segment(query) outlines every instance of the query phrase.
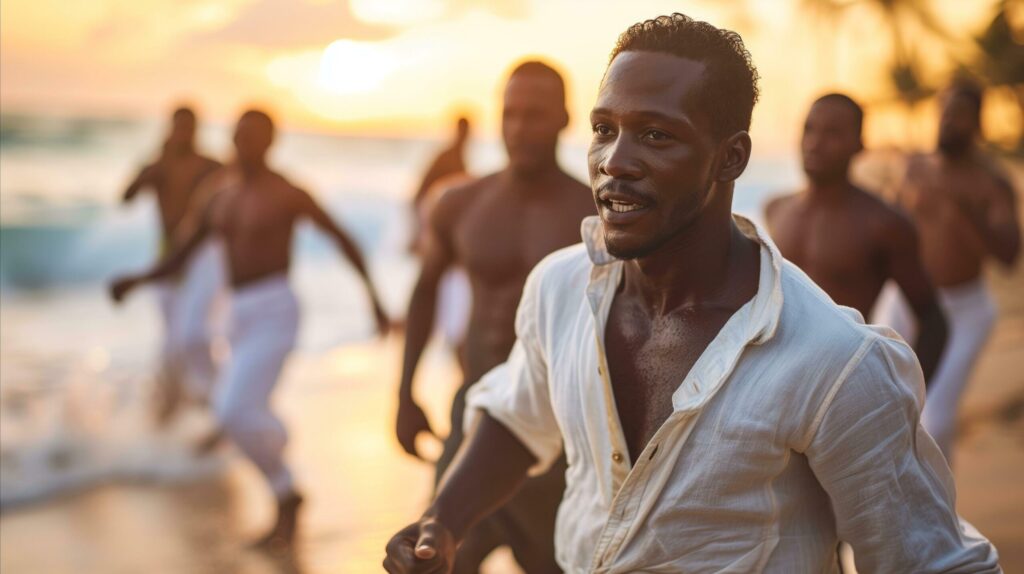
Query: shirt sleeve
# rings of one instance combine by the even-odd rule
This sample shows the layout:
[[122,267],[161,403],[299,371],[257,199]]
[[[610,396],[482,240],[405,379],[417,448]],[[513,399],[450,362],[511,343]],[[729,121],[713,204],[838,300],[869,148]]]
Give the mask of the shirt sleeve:
[[539,287],[541,267],[532,272],[525,286],[516,317],[516,341],[507,360],[487,373],[469,390],[464,421],[465,433],[469,436],[483,411],[502,424],[528,448],[538,461],[529,471],[530,477],[542,474],[557,460],[562,450],[562,438],[550,400],[546,361],[538,327],[540,320]]
[[817,419],[819,424],[805,453],[817,479],[831,498],[839,538],[852,546],[858,572],[906,572],[981,573],[1001,572],[995,548],[971,526],[957,517],[955,510],[955,492],[951,472],[936,444],[919,423],[923,376],[911,349],[901,342],[880,337],[866,343],[845,371],[848,375],[836,383]]

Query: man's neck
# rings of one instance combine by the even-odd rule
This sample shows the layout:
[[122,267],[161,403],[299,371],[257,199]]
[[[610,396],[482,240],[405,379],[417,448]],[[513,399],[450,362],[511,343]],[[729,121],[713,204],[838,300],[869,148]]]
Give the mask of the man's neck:
[[557,162],[556,158],[552,157],[550,162],[545,162],[541,168],[527,170],[517,170],[510,167],[503,170],[502,177],[509,187],[515,189],[518,193],[528,196],[535,191],[539,193],[549,184],[562,176],[562,172]]
[[179,159],[195,155],[194,145],[190,142],[167,147],[166,155],[175,159]]
[[259,162],[247,163],[239,163],[238,167],[243,180],[250,182],[257,180],[267,173],[269,170],[264,160]]
[[810,199],[818,201],[836,201],[846,196],[850,191],[852,186],[846,174],[840,176],[829,178],[808,178],[808,183],[806,194]]
[[730,209],[717,213],[707,213],[651,255],[626,262],[624,291],[639,297],[646,302],[652,316],[660,316],[685,307],[715,306],[729,303],[734,293],[745,288],[738,280],[743,279],[742,268],[748,262],[757,260],[749,256],[756,253],[756,245],[743,235],[733,222]]
[[952,165],[963,165],[971,162],[976,155],[976,146],[972,143],[961,149],[955,150],[950,150],[939,147],[936,150],[937,155],[945,163]]

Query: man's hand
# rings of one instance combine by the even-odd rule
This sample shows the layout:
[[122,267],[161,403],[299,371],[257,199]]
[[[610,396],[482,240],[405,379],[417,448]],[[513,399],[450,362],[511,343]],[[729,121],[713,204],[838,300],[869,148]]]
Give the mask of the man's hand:
[[386,549],[387,554],[382,566],[386,571],[393,574],[415,573],[448,574],[453,569],[456,547],[456,540],[452,532],[432,517],[424,517],[419,521],[408,526],[396,534],[388,543]]
[[405,452],[420,459],[425,460],[417,451],[415,443],[416,437],[422,432],[426,432],[436,437],[423,410],[416,403],[411,397],[400,399],[396,425],[396,431],[399,442]]
[[121,303],[130,291],[139,284],[139,280],[134,277],[122,277],[111,283],[109,290],[109,294],[112,300],[116,303]]

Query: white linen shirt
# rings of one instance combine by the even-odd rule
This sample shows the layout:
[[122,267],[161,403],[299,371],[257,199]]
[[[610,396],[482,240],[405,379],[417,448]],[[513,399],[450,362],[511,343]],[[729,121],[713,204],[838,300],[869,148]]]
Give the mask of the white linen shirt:
[[758,293],[729,319],[672,395],[673,411],[640,454],[627,453],[603,350],[606,320],[625,266],[606,252],[599,218],[589,217],[582,225],[584,243],[555,252],[536,267],[527,281],[516,319],[517,341],[507,361],[487,374],[468,394],[466,429],[470,431],[483,409],[507,428],[539,459],[531,474],[543,472],[564,450],[568,461],[567,485],[556,524],[556,556],[561,567],[569,573],[684,572],[836,572],[837,539],[851,543],[860,572],[1000,572],[995,548],[955,514],[952,476],[936,445],[919,424],[924,381],[913,351],[889,329],[864,325],[857,311],[835,305],[806,275],[781,257],[776,247],[754,223],[736,216],[738,228],[761,245]]

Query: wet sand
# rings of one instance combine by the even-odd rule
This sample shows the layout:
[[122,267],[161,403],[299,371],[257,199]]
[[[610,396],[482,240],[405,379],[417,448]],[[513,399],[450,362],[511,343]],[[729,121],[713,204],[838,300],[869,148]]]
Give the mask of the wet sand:
[[[386,341],[346,347],[318,356],[295,356],[286,369],[285,380],[274,400],[291,431],[288,457],[307,498],[298,545],[293,557],[275,557],[246,548],[246,542],[258,536],[273,518],[272,502],[256,471],[236,454],[224,474],[216,479],[189,484],[110,484],[38,504],[7,510],[0,516],[0,571],[7,573],[233,572],[242,573],[294,572],[298,573],[379,572],[385,544],[395,530],[415,519],[429,501],[433,468],[403,455],[393,437],[394,392],[400,363],[401,341],[394,336]],[[447,432],[448,405],[457,380],[455,367],[443,350],[434,348],[425,358],[421,391],[422,402],[441,433]],[[490,572],[510,572],[508,554],[498,554],[487,563]]]

